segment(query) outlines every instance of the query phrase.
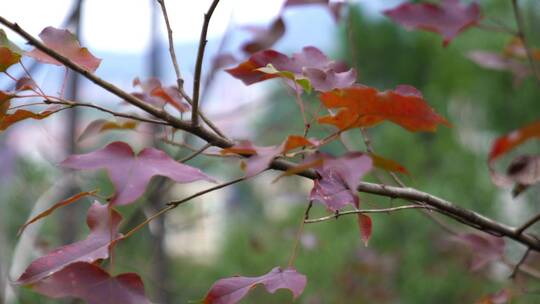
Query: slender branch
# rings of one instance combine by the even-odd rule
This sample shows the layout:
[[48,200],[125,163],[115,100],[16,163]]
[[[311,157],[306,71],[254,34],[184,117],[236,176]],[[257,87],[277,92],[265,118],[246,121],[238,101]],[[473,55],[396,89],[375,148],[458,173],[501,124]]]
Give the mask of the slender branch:
[[173,38],[173,33],[168,16],[167,9],[166,10],[165,0],[157,0],[157,1],[161,7],[163,17],[166,25],[168,36],[169,49],[170,55],[176,75],[178,88],[181,94],[185,93],[183,87],[184,83],[184,79],[182,77],[181,73],[175,52]]
[[518,272],[530,253],[530,248],[527,248],[526,252],[523,255],[517,264],[515,265],[513,270],[510,276],[510,278],[514,279],[516,276]]
[[213,13],[219,2],[219,0],[213,0],[213,1],[204,17],[204,21],[201,32],[196,63],[194,79],[192,111],[192,125],[197,128],[199,125],[198,114],[199,116],[199,106],[200,84],[202,71],[202,67],[206,44],[207,44],[207,34],[210,21]]
[[169,202],[165,208],[163,208],[149,217],[144,221],[133,228],[123,235],[119,240],[128,238],[136,232],[148,224],[153,220],[157,218],[163,214],[177,207],[182,204],[191,200],[195,198],[216,190],[223,188],[228,186],[242,181],[247,179],[243,177],[212,187],[207,189],[196,193],[181,200],[177,201]]
[[516,233],[521,234],[530,227],[539,221],[540,221],[540,213],[530,219],[522,225],[516,229]]
[[337,212],[331,215],[319,218],[313,219],[307,219],[303,222],[307,224],[321,222],[336,219],[340,217],[340,216],[354,214],[382,213],[387,213],[391,212],[404,210],[409,209],[429,209],[434,210],[435,208],[429,206],[421,205],[405,205],[405,206],[377,209],[360,209],[341,212]]
[[204,152],[204,151],[212,146],[210,143],[208,143],[202,147],[196,151],[195,151],[191,154],[179,161],[182,163],[184,163],[194,158]]
[[517,0],[512,0],[512,7],[518,30],[517,33],[518,37],[522,40],[530,66],[535,77],[540,86],[540,72],[537,68],[536,63],[534,58],[527,38],[525,34],[525,28],[523,18],[517,2]]
[[303,232],[305,224],[305,220],[310,217],[309,216],[309,212],[312,206],[313,202],[314,201],[310,200],[303,215],[303,217],[297,232],[294,243],[292,252],[288,262],[288,268],[294,267],[293,266],[295,261],[298,253],[298,250],[300,242]]
[[170,124],[164,121],[149,119],[145,118],[134,115],[117,112],[108,109],[94,104],[81,102],[77,102],[65,100],[59,100],[55,101],[47,98],[44,101],[45,104],[54,104],[67,105],[71,107],[84,107],[93,108],[98,110],[112,115],[116,117],[121,117],[139,121],[144,122],[155,124],[164,125],[168,126]]

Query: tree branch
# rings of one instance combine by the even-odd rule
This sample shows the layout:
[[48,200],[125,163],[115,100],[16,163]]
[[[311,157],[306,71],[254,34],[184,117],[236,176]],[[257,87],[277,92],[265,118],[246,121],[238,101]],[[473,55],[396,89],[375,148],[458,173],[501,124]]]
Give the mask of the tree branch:
[[192,123],[195,128],[199,126],[198,116],[199,108],[200,84],[202,72],[202,67],[206,44],[207,44],[207,38],[206,40],[209,25],[212,15],[220,0],[213,0],[213,1],[204,17],[204,21],[201,32],[196,63],[195,69],[194,82],[193,92],[192,115]]
[[401,206],[388,208],[376,209],[360,209],[341,212],[337,212],[331,215],[319,218],[313,219],[308,219],[304,220],[304,223],[309,224],[322,222],[339,218],[340,216],[354,214],[382,213],[386,213],[404,210],[409,209],[428,209],[435,210],[435,208],[423,205],[407,205]]

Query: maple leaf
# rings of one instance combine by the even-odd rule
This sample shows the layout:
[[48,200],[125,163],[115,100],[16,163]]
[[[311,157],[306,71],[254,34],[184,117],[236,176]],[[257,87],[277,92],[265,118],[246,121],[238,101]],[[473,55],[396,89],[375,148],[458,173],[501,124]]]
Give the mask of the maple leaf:
[[357,220],[360,231],[360,234],[363,242],[366,247],[367,247],[372,233],[372,218],[365,214],[358,214],[357,216]]
[[[89,71],[94,72],[99,67],[101,60],[92,55],[87,48],[81,47],[75,36],[68,29],[59,29],[48,26],[39,35],[45,45],[60,54],[69,59],[81,67]],[[37,49],[35,49],[25,54],[41,62],[54,65],[63,66],[63,64],[48,55]]]
[[490,235],[483,233],[484,234],[470,233],[463,233],[451,238],[455,241],[468,247],[473,255],[473,258],[471,262],[471,270],[474,271],[479,270],[491,262],[499,260],[503,257],[504,253],[505,242],[503,238]]
[[254,145],[249,141],[245,140],[232,147],[223,149],[219,152],[222,154],[238,154],[250,157],[246,161],[246,177],[251,177],[267,169],[272,160],[281,154],[286,153],[294,149],[305,146],[312,146],[316,145],[302,136],[293,135],[289,136],[279,146],[259,147]]
[[0,28],[0,72],[5,72],[10,66],[19,62],[23,51],[10,41],[8,40],[7,36],[4,31]]
[[90,233],[85,240],[80,241],[57,248],[48,254],[33,261],[26,269],[16,282],[17,284],[26,285],[33,284],[48,277],[73,263],[82,261],[92,263],[98,260],[107,258],[109,255],[109,246],[113,240],[119,236],[118,231],[118,226],[122,218],[118,212],[106,205],[102,205],[96,201],[91,206],[88,211],[87,218],[87,224],[90,229]]
[[329,209],[334,212],[339,210],[349,204],[359,207],[359,201],[356,190],[362,178],[372,167],[373,162],[370,157],[360,152],[350,152],[340,157],[336,158],[329,155],[320,153],[318,157],[322,157],[324,160],[320,166],[315,169],[321,178],[314,180],[314,186],[310,194],[310,200],[315,200],[321,202]]
[[107,272],[98,266],[90,263],[82,262],[78,262],[70,265],[49,277],[34,284],[31,289],[52,298],[59,298],[72,297],[79,298],[90,304],[142,304],[151,302],[145,297],[144,285],[140,277],[134,273],[125,273],[114,277],[110,276]]
[[[344,64],[332,61],[318,49],[314,47],[304,47],[301,53],[293,54],[291,58],[279,52],[272,50],[268,50],[260,51],[252,55],[247,61],[240,63],[237,67],[225,70],[232,76],[241,80],[247,85],[278,77],[285,79],[288,84],[294,89],[298,89],[302,88],[308,92],[310,87],[322,92],[332,89],[348,87],[356,81],[356,71],[345,66]],[[294,84],[294,82],[298,83],[300,87]]]
[[460,33],[472,26],[476,25],[481,18],[480,8],[478,4],[474,2],[468,5],[462,5],[459,0],[442,0],[441,4],[423,3],[419,4],[411,3],[404,3],[395,8],[383,11],[383,13],[394,21],[408,29],[419,29],[438,33],[444,37],[443,45],[447,46],[451,40]]
[[423,98],[421,93],[413,87],[404,85],[398,86],[395,90],[380,92],[373,88],[361,85],[355,86],[330,92],[322,93],[320,97],[324,105],[328,108],[343,108],[335,115],[320,117],[318,121],[324,124],[333,124],[341,130],[345,130],[356,127],[369,127],[377,124],[385,120],[391,121],[410,131],[435,131],[439,123],[450,126],[446,119],[436,113],[426,102]]
[[283,36],[285,32],[285,24],[282,18],[278,17],[268,28],[255,27],[251,26],[246,28],[247,29],[254,34],[253,39],[242,46],[242,50],[249,54],[252,54],[259,51],[269,48]]
[[17,122],[31,118],[31,119],[40,120],[46,118],[52,114],[57,113],[57,107],[54,106],[51,108],[38,113],[35,113],[27,110],[21,109],[16,110],[15,112],[10,114],[0,115],[0,131],[6,130],[9,127]]
[[540,121],[536,121],[516,130],[509,133],[496,139],[492,145],[489,154],[488,160],[491,162],[512,150],[518,146],[529,140],[533,138],[540,138]]
[[138,86],[142,88],[143,93],[133,93],[131,94],[145,101],[150,104],[163,108],[168,103],[182,113],[189,111],[189,106],[187,103],[183,102],[183,98],[178,90],[176,86],[163,87],[159,79],[154,77],[152,77],[143,82],[138,78],[133,79],[133,86]]
[[467,58],[482,67],[488,69],[503,71],[509,71],[515,76],[518,81],[531,74],[531,70],[526,64],[515,59],[510,57],[493,52],[485,51],[472,51],[467,54]]
[[99,134],[108,130],[132,130],[136,128],[138,124],[137,122],[132,120],[128,120],[121,122],[110,121],[103,119],[98,119],[91,122],[84,130],[80,135],[76,141],[82,141],[92,136]]
[[210,289],[204,300],[204,304],[232,304],[237,303],[253,288],[259,284],[263,284],[268,292],[273,293],[279,289],[288,289],[293,293],[293,297],[296,298],[302,294],[307,282],[306,276],[299,273],[293,268],[282,269],[279,267],[275,267],[267,274],[257,277],[232,277],[218,280]]
[[212,182],[216,181],[198,169],[178,162],[173,159],[164,152],[153,148],[146,148],[136,155],[128,144],[123,142],[114,142],[101,149],[85,154],[77,155],[73,155],[64,160],[60,165],[67,168],[87,170],[90,169],[106,169],[115,188],[115,193],[110,202],[114,205],[125,205],[133,202],[143,194],[152,177],[157,175],[167,177],[179,183],[187,183],[199,180],[206,180]]

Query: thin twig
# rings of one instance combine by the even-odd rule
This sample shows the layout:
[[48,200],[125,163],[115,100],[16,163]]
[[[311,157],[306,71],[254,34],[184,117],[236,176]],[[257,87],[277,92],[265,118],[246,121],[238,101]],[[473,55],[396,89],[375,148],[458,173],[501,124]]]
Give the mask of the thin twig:
[[178,88],[180,91],[180,93],[185,93],[183,87],[184,83],[179,66],[175,52],[173,38],[173,33],[168,16],[167,9],[166,10],[165,0],[157,0],[161,7],[163,17],[166,25],[168,36],[169,49],[170,55],[176,75]]
[[530,248],[527,248],[526,252],[523,255],[517,264],[515,265],[513,270],[510,276],[508,276],[512,279],[515,279],[516,276],[521,267],[526,260],[530,252]]
[[300,244],[301,237],[303,233],[305,222],[309,217],[309,212],[312,206],[313,202],[314,201],[310,200],[307,206],[303,215],[303,217],[296,235],[294,244],[292,252],[288,262],[288,268],[289,268],[293,267],[295,261],[298,253],[299,244]]
[[199,116],[199,106],[200,84],[202,71],[202,67],[206,44],[207,44],[207,34],[210,21],[213,13],[219,2],[219,0],[214,0],[210,6],[207,12],[204,16],[204,20],[201,32],[196,63],[194,79],[192,111],[192,125],[197,128],[199,125],[198,114]]
[[191,200],[195,198],[216,190],[223,188],[228,186],[242,181],[247,178],[243,177],[212,187],[207,189],[196,193],[181,200],[167,203],[167,207],[163,208],[149,217],[144,221],[123,235],[120,239],[126,239],[158,217],[167,212],[177,207],[182,204]]
[[426,209],[435,210],[435,208],[429,206],[423,205],[404,205],[406,206],[393,207],[389,208],[373,209],[360,209],[341,212],[337,212],[331,215],[319,218],[309,220],[309,219],[304,220],[304,223],[308,224],[321,222],[336,219],[340,217],[340,216],[354,214],[382,213],[386,213],[403,210],[410,209]]
[[516,233],[521,234],[530,227],[539,221],[540,221],[540,213],[530,219],[522,225],[516,229]]
[[112,115],[116,117],[121,117],[139,121],[149,123],[168,126],[171,125],[167,122],[158,120],[149,119],[141,117],[134,115],[117,112],[108,109],[94,104],[89,103],[79,102],[64,100],[57,100],[45,99],[44,102],[46,104],[54,104],[67,105],[71,107],[84,107],[93,108],[98,110]]
[[528,40],[526,37],[524,24],[522,16],[518,6],[517,0],[512,0],[512,7],[518,30],[517,33],[518,37],[522,40],[527,56],[529,64],[536,79],[538,84],[540,85],[540,71],[538,71],[535,60],[532,53]]
[[202,147],[196,151],[195,151],[190,155],[189,155],[181,160],[179,161],[182,163],[184,163],[190,160],[204,152],[204,151],[212,146],[210,143],[208,143]]

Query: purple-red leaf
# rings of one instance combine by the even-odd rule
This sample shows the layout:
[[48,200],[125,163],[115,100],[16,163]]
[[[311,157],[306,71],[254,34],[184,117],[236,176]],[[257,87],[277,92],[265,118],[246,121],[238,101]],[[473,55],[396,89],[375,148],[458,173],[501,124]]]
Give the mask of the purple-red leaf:
[[480,8],[478,4],[474,2],[468,5],[460,4],[460,0],[442,0],[441,4],[423,3],[418,4],[414,3],[404,3],[395,8],[384,11],[384,14],[391,18],[392,20],[409,29],[419,29],[438,33],[444,37],[443,45],[447,46],[450,41],[456,36],[468,28],[476,24],[481,18]]
[[[353,84],[356,80],[356,70],[347,68],[344,64],[331,61],[318,49],[314,47],[304,47],[301,53],[293,54],[290,58],[279,52],[272,50],[268,50],[260,51],[254,54],[246,61],[234,68],[226,70],[232,76],[241,80],[247,85],[273,78],[280,77],[290,80],[291,77],[303,87],[302,80],[308,80],[314,89],[322,92],[334,89],[347,87]],[[270,65],[273,69],[264,69]],[[294,84],[292,88],[297,88]]]
[[310,199],[319,201],[324,204],[332,211],[337,211],[349,204],[353,204],[356,208],[360,207],[356,189],[360,182],[362,177],[372,168],[373,162],[369,156],[359,152],[350,152],[341,157],[337,158],[322,154],[323,162],[321,166],[316,169],[321,178],[314,181],[314,186],[310,195]]
[[531,73],[531,69],[524,63],[519,61],[514,58],[502,55],[494,52],[484,51],[476,50],[478,51],[472,51],[467,54],[467,57],[472,61],[482,67],[488,69],[503,71],[509,71],[515,76],[518,81],[522,79]]
[[109,255],[109,246],[113,240],[119,236],[118,231],[118,226],[122,218],[120,214],[108,206],[95,202],[89,209],[87,217],[87,224],[90,229],[90,233],[85,240],[57,248],[48,254],[33,261],[15,283],[25,285],[33,284],[57,272],[71,264],[82,261],[92,263],[98,260],[107,258]]
[[475,271],[480,269],[492,261],[497,261],[503,257],[504,253],[505,242],[503,238],[486,234],[464,233],[454,237],[455,241],[469,247],[473,256],[471,264],[471,270]]
[[237,303],[253,288],[259,284],[263,284],[268,292],[273,293],[279,289],[288,289],[293,293],[293,297],[296,298],[302,294],[307,282],[306,276],[299,273],[294,268],[283,269],[276,267],[266,274],[258,277],[232,277],[219,280],[213,284],[210,290],[204,300],[204,304],[232,304]]
[[360,234],[363,242],[366,247],[367,247],[372,233],[372,222],[371,218],[367,215],[363,214],[358,214],[357,219],[360,231]]
[[179,111],[183,113],[189,111],[189,105],[183,101],[183,97],[175,86],[163,87],[159,79],[154,77],[150,77],[145,81],[140,81],[139,77],[133,80],[133,86],[140,86],[143,92],[141,93],[133,93],[131,94],[141,99],[152,105],[162,108],[168,103]]
[[133,273],[126,273],[113,277],[100,267],[90,263],[78,262],[70,265],[60,271],[45,279],[38,282],[32,286],[33,290],[52,298],[59,298],[72,297],[82,299],[90,304],[149,304],[150,302],[145,295],[143,282],[137,274]]
[[[59,29],[52,27],[46,27],[39,35],[45,45],[60,54],[69,59],[86,70],[93,72],[97,69],[100,64],[101,60],[92,55],[87,48],[81,47],[76,37],[69,31],[65,29]],[[60,66],[64,65],[48,55],[37,49],[35,49],[25,54],[41,62]]]
[[115,142],[108,145],[104,148],[87,154],[77,155],[73,155],[69,157],[61,163],[62,166],[75,169],[106,169],[108,172],[116,191],[114,196],[111,200],[111,204],[116,205],[123,205],[131,203],[140,197],[144,192],[147,185],[150,181],[152,177],[157,175],[167,177],[179,183],[187,183],[199,180],[215,181],[198,169],[190,166],[179,163],[174,160],[164,152],[153,148],[146,148],[136,155],[128,144],[123,142]]
[[275,43],[284,35],[285,31],[285,24],[282,18],[278,17],[270,26],[269,28],[251,27],[248,28],[254,35],[253,39],[242,46],[242,48],[246,53],[251,54],[266,49],[270,47]]

